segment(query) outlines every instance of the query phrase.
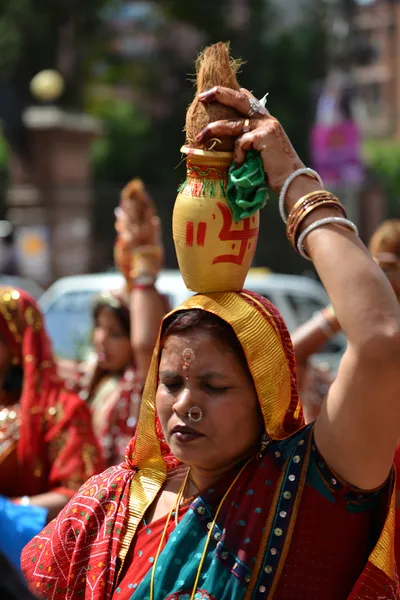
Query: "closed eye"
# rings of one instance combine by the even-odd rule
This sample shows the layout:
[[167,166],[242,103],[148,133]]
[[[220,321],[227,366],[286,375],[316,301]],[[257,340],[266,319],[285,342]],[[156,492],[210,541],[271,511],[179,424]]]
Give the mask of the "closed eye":
[[227,392],[230,388],[225,386],[226,387],[219,387],[208,384],[206,384],[205,383],[204,388],[208,393],[213,394],[223,394]]
[[161,382],[162,385],[169,391],[174,392],[172,391],[176,391],[181,388],[182,383],[181,381],[174,381],[170,382]]

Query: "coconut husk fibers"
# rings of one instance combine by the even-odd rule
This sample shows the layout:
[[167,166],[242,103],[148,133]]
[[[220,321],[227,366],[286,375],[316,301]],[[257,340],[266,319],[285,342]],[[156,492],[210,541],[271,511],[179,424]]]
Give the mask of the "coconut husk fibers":
[[204,144],[199,144],[196,140],[196,136],[210,123],[218,120],[239,118],[243,116],[234,109],[220,104],[216,102],[204,104],[197,99],[197,95],[216,86],[222,86],[237,90],[241,89],[236,77],[238,69],[241,65],[241,61],[236,61],[230,57],[230,44],[220,42],[206,48],[198,57],[196,63],[196,96],[186,113],[186,143],[190,148],[213,149],[217,151],[233,151],[234,138],[225,137],[218,140],[209,141]]

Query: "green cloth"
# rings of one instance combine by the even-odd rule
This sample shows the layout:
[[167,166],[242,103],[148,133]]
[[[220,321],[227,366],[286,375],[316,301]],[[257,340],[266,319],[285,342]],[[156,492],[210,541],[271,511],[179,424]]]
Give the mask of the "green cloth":
[[269,193],[265,181],[265,175],[261,158],[258,152],[252,150],[247,153],[246,161],[238,168],[234,163],[230,168],[229,173],[227,191],[227,200],[233,215],[234,221],[238,222],[243,219],[251,216],[258,210],[264,207],[269,197]]

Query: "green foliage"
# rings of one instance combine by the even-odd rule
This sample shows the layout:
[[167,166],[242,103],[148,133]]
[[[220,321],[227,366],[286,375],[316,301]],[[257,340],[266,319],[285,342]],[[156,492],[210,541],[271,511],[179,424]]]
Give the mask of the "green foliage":
[[41,70],[51,68],[60,69],[65,78],[67,87],[63,100],[68,106],[79,106],[82,100],[83,88],[89,60],[102,37],[104,23],[100,12],[107,6],[118,4],[117,0],[85,0],[81,3],[74,0],[1,0],[0,7],[0,72],[2,77],[9,80],[22,99],[32,102],[29,92],[29,82],[34,75]]
[[103,136],[94,143],[92,149],[92,162],[95,178],[99,181],[114,182],[118,183],[123,182],[131,178],[134,169],[141,173],[148,161],[148,155],[142,152],[146,142],[146,138],[149,134],[149,123],[145,116],[136,111],[132,104],[119,100],[109,100],[102,103],[95,111],[96,115],[103,120]]
[[388,217],[398,217],[400,213],[400,143],[395,140],[370,140],[364,143],[364,153],[367,163],[372,174],[379,178],[387,194],[389,209]]

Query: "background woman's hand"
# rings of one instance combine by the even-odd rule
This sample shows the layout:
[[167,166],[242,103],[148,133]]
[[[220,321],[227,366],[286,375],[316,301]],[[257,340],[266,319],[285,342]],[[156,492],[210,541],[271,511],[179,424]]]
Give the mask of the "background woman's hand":
[[[154,245],[161,245],[161,234],[160,219],[155,213],[154,206],[150,205],[141,206],[139,210],[135,208],[128,212],[121,207],[116,208],[116,219],[115,228],[119,237],[124,243],[132,251],[141,246]],[[136,200],[131,200],[132,205],[136,203]]]
[[253,148],[260,153],[263,162],[268,184],[274,191],[279,192],[288,176],[304,166],[294,149],[282,126],[250,92],[244,89],[237,91],[222,87],[216,87],[199,95],[199,100],[203,102],[217,102],[234,108],[243,115],[243,119],[222,120],[211,123],[197,136],[197,141],[202,143],[214,138],[230,136],[236,138],[234,152],[234,160],[236,164],[241,165],[245,159],[246,152]]

